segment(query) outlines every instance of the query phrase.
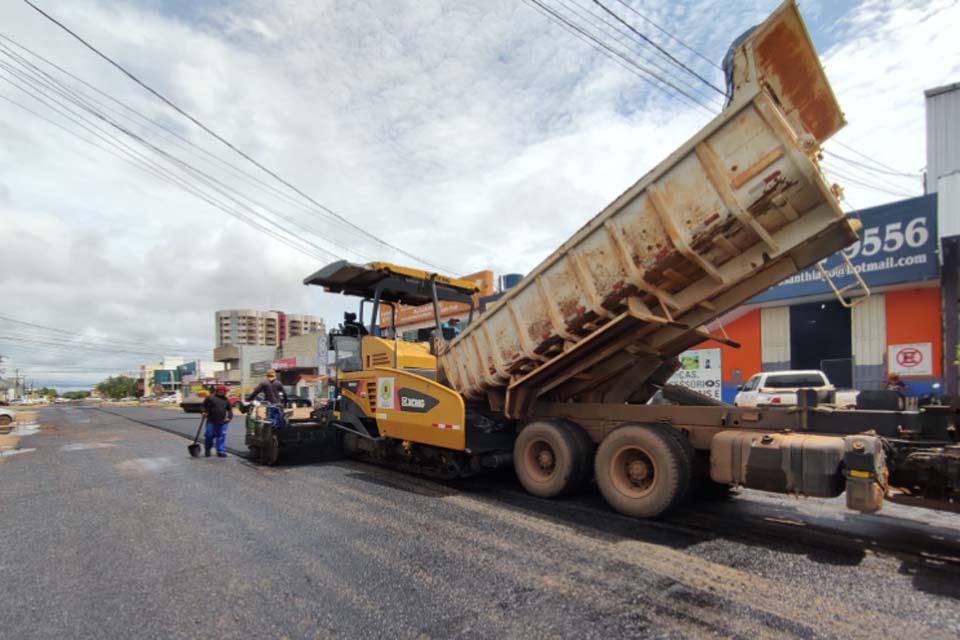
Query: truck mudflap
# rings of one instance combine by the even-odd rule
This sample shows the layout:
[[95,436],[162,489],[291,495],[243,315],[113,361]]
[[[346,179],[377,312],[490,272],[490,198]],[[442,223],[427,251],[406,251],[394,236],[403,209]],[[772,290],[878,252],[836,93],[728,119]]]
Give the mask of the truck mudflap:
[[848,508],[866,513],[873,513],[881,510],[887,489],[887,480],[888,476],[885,461],[885,456],[882,439],[876,436],[866,435],[856,435],[844,437],[844,474],[846,478],[846,499]]

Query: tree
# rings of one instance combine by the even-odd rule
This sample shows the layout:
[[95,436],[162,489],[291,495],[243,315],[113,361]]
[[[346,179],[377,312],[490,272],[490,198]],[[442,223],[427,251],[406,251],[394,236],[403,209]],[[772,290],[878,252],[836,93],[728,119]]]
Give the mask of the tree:
[[117,376],[112,376],[101,382],[96,387],[97,391],[111,398],[121,398],[135,395],[137,390],[137,383],[136,379],[126,376],[121,375]]
[[90,391],[71,391],[63,394],[65,398],[73,400],[78,400],[86,398],[90,396]]

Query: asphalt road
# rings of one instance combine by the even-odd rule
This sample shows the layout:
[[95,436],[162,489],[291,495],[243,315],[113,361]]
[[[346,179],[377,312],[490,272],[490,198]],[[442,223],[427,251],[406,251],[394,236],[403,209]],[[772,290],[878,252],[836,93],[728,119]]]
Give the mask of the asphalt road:
[[[960,633],[960,517],[918,512],[838,517],[832,504],[769,500],[750,494],[719,504],[695,505],[664,522],[641,522],[614,515],[593,494],[566,501],[544,501],[524,495],[509,478],[444,484],[350,461],[259,468],[238,457],[189,459],[184,438],[99,409],[70,406],[42,410],[37,432],[29,428],[0,442],[4,542],[0,549],[0,638],[388,637],[393,638],[670,638],[715,637],[956,638]],[[162,423],[172,412],[147,415],[142,408],[128,408],[139,421]]]

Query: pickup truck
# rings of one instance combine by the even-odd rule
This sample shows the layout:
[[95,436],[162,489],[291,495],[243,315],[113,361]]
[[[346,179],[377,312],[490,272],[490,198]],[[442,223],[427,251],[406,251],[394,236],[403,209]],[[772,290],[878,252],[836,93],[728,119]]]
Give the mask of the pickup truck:
[[[827,402],[843,408],[852,408],[856,406],[857,390],[843,390],[837,391],[824,372],[819,370],[789,370],[787,371],[765,372],[755,374],[744,384],[739,386],[734,402],[735,406],[752,407],[776,405],[781,406],[797,405],[797,390],[802,389],[815,389],[820,397],[820,402]],[[830,395],[835,395],[834,399],[830,399]]]

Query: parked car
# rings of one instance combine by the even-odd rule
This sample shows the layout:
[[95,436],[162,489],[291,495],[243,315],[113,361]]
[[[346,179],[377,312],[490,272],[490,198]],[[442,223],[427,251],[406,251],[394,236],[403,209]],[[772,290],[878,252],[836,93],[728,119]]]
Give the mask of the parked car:
[[168,403],[172,404],[177,402],[177,395],[169,395],[162,397],[157,402],[166,404]]
[[734,401],[734,405],[743,407],[788,406],[797,404],[797,392],[801,389],[815,389],[821,402],[829,402],[841,407],[855,407],[858,392],[854,390],[838,390],[829,380],[824,372],[819,370],[788,370],[755,374],[745,384],[738,386],[738,392]]
[[4,434],[8,433],[12,430],[13,426],[12,426],[16,419],[16,413],[14,410],[4,407],[0,407],[0,434]]

